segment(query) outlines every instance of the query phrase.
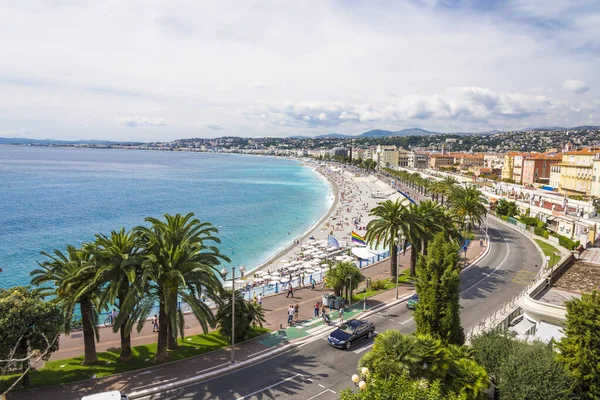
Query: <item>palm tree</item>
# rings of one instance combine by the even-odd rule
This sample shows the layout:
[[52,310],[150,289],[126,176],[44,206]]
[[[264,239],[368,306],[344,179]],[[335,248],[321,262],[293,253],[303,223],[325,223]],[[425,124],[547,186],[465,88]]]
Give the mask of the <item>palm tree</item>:
[[90,253],[82,249],[78,249],[68,244],[65,254],[55,249],[53,254],[42,252],[41,254],[49,259],[37,264],[41,267],[30,272],[32,285],[39,286],[51,282],[55,288],[45,288],[42,292],[46,295],[54,295],[65,316],[64,325],[64,334],[71,334],[71,322],[76,306],[79,306],[81,315],[84,344],[84,365],[94,364],[98,361],[95,344],[99,338],[97,326],[98,321],[95,294],[98,288],[96,277],[97,267],[91,261]]
[[348,291],[350,291],[350,297],[351,299],[353,289],[354,291],[360,282],[364,281],[364,277],[360,271],[360,269],[352,262],[347,261],[345,262],[340,262],[330,267],[326,277],[327,285],[333,289],[336,296],[341,296],[345,289],[346,292],[346,298],[348,298]]
[[141,275],[138,241],[135,235],[131,232],[127,232],[122,228],[118,231],[112,231],[110,236],[100,234],[96,236],[96,241],[86,246],[87,250],[93,255],[93,260],[98,266],[96,277],[103,288],[100,304],[115,304],[119,309],[119,314],[113,326],[113,330],[120,332],[121,349],[119,360],[125,362],[130,360],[132,356],[130,335],[132,328],[130,321],[131,313],[124,305],[128,295],[133,296],[138,300],[143,297],[141,293],[137,292],[133,284]]
[[[206,297],[218,302],[223,291],[217,267],[222,260],[229,261],[227,257],[221,254],[215,244],[220,243],[220,239],[213,235],[219,231],[212,224],[193,218],[194,214],[190,213],[184,216],[164,214],[165,222],[155,218],[144,219],[152,225],[148,227],[141,226],[134,228],[134,232],[139,236],[142,253],[142,275],[140,280],[141,286],[137,289],[145,293],[148,299],[155,299],[159,306],[159,329],[157,349],[155,360],[162,363],[167,357],[167,347],[172,348],[177,346],[176,337],[178,331],[183,338],[184,319],[182,311],[178,308],[178,298],[187,303],[205,333],[209,326],[214,326],[215,320],[211,310],[201,299],[202,292]],[[148,301],[143,306],[144,312],[149,312]],[[144,315],[136,315],[138,319]]]
[[405,205],[399,198],[395,202],[388,200],[380,203],[370,211],[370,215],[376,217],[368,223],[365,237],[365,241],[370,245],[377,247],[382,244],[390,250],[390,275],[393,280],[397,275],[397,260],[398,246],[402,235],[411,243],[420,237],[422,230],[422,222],[420,217],[414,213],[414,209]]
[[487,204],[487,200],[480,190],[473,186],[471,186],[464,188],[459,186],[454,189],[449,199],[450,207],[452,211],[458,218],[463,226],[468,230],[476,222],[479,226],[483,222],[483,218],[487,211],[485,204]]
[[415,366],[420,366],[421,362],[421,358],[417,349],[417,343],[413,336],[403,334],[396,330],[388,330],[376,336],[372,350],[365,354],[359,362],[359,366],[368,368],[373,373],[381,376],[386,379],[394,375],[399,376],[405,374],[414,375]]
[[440,180],[442,189],[441,198],[441,204],[444,205],[444,195],[448,196],[454,188],[458,185],[459,181],[455,178],[451,176],[447,175],[441,181]]
[[246,301],[246,317],[248,321],[250,321],[251,326],[256,327],[258,326],[263,327],[263,324],[267,322],[264,317],[264,311],[261,305],[255,302]]

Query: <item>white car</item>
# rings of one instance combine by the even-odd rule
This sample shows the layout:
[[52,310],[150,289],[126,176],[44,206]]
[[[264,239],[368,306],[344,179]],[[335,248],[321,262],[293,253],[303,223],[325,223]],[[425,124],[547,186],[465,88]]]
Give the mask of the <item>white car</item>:
[[106,392],[94,394],[82,397],[81,400],[127,400],[129,399],[127,395],[118,391],[108,391],[110,392]]

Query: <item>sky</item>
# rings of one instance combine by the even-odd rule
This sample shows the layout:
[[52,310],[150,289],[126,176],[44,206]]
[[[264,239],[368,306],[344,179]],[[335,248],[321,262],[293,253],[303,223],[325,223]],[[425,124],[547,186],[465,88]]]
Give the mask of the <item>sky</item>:
[[397,130],[415,127],[441,132],[475,132],[549,126],[600,125],[600,0],[422,0],[208,1],[148,0],[144,1],[0,0],[0,137],[164,141],[181,138],[230,136],[265,137],[335,133],[358,134],[371,129]]

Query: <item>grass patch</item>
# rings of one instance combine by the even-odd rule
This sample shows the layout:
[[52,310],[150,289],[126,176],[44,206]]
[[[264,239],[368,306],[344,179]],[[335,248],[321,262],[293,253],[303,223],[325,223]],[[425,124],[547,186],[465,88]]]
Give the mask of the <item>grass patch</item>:
[[[30,379],[31,385],[27,388],[35,388],[75,382],[87,379],[105,377],[111,375],[158,365],[152,361],[157,347],[156,343],[132,347],[133,357],[129,363],[118,363],[120,350],[114,350],[98,353],[99,364],[91,366],[82,366],[83,356],[67,359],[62,359],[48,362],[42,369],[30,372]],[[188,336],[183,339],[178,339],[179,347],[169,352],[169,361],[176,361],[227,347],[231,342],[217,332],[212,332],[207,334]],[[0,392],[8,387],[19,375],[14,374],[0,377]],[[249,340],[270,331],[268,329],[257,327],[250,332]]]
[[[390,290],[395,289],[396,285],[388,279],[384,280],[380,280],[382,286],[376,290],[370,290],[372,289],[366,291],[366,297],[368,298],[384,292]],[[408,283],[413,283],[414,277],[410,277],[410,270],[405,270],[399,275],[398,280],[399,284]],[[357,294],[353,294],[352,299],[353,303],[364,300],[365,292]]]
[[550,268],[554,266],[561,258],[561,256],[556,256],[555,253],[559,253],[560,255],[560,251],[555,247],[543,241],[536,239],[534,239],[537,244],[541,248],[545,255],[550,257],[550,261],[548,263],[548,268]]

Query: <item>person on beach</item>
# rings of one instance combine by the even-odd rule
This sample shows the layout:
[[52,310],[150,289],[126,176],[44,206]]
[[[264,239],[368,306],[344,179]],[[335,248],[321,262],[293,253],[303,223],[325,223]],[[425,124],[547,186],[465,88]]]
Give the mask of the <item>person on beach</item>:
[[316,282],[314,278],[311,278],[311,290],[312,292],[315,288],[315,284]]
[[297,302],[296,305],[294,307],[294,320],[297,321],[299,316],[299,305]]
[[253,299],[254,303],[257,303],[257,296],[255,292],[253,295]]
[[320,302],[316,302],[314,306],[314,318],[319,317]]
[[289,298],[291,294],[292,299],[293,298],[294,298],[292,285],[291,281],[290,281],[287,294],[286,298]]
[[291,304],[289,304],[288,311],[288,325],[292,325],[294,314],[294,306]]
[[157,314],[156,316],[155,314],[152,320],[153,332],[158,332],[159,330],[159,326]]
[[303,289],[304,287],[305,275],[303,271],[301,278],[301,285]]
[[341,324],[343,324],[344,320],[344,306],[342,305],[339,310],[340,325]]
[[257,299],[258,304],[261,306],[262,306],[262,295],[260,294],[258,294]]

